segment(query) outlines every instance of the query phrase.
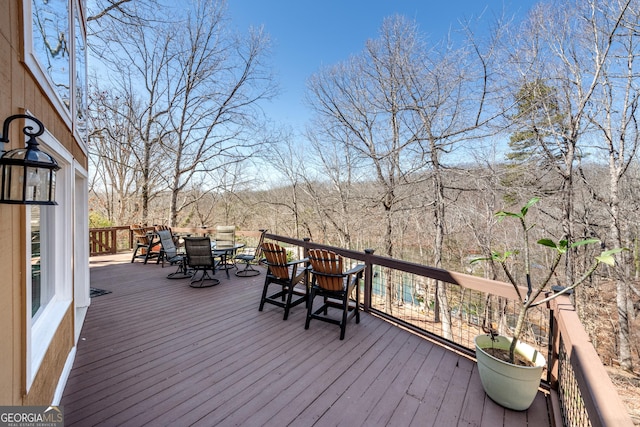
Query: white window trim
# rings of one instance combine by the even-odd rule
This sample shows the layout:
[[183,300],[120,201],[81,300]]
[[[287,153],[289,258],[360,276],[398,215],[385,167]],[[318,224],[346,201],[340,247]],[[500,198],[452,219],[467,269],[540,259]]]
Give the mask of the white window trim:
[[[66,106],[55,89],[49,76],[43,68],[33,51],[33,31],[32,0],[25,0],[23,4],[24,63],[33,75],[48,98],[67,126],[73,133],[85,155],[88,155],[88,148],[85,140],[81,138],[73,125],[75,113],[75,98],[74,94],[75,88],[75,44],[74,40],[75,30],[75,8],[79,8],[80,4],[75,1],[70,1],[69,6],[70,10],[69,27],[69,41],[72,47],[69,52],[70,103],[69,107]],[[85,74],[87,71],[87,61],[85,61]],[[85,36],[85,49],[87,49],[86,34]],[[79,16],[84,16],[80,10],[78,12]]]
[[76,161],[74,161],[74,168],[73,216],[75,220],[73,225],[74,229],[74,246],[73,271],[74,301],[76,317],[75,328],[75,338],[74,343],[77,343],[86,312],[91,302],[90,297],[89,246],[89,235],[88,202],[88,171]]
[[[73,110],[73,117],[76,117],[75,93],[76,89],[75,85],[76,69],[78,63],[76,59],[75,38],[77,35],[75,34],[76,28],[76,19],[80,20],[81,29],[85,52],[88,52],[89,47],[86,32],[85,11],[81,4],[80,0],[76,0],[72,3],[75,8],[72,12],[72,17],[71,17],[73,29],[72,30],[73,38],[74,42],[72,52],[73,61],[71,78],[73,81],[72,85],[74,106]],[[89,116],[88,105],[89,101],[88,84],[88,75],[89,70],[88,65],[88,57],[85,53],[84,69],[86,97],[85,99],[87,111],[85,111],[85,127],[87,127],[89,122]],[[88,155],[87,139],[88,137],[86,134],[87,130],[85,130],[85,135],[81,135],[77,128],[75,120],[74,121],[74,127],[73,131],[76,139],[81,142],[80,145],[85,155]]]
[[[34,322],[31,315],[31,281],[30,274],[26,274],[26,308],[26,391],[29,391],[46,353],[64,317],[72,303],[73,291],[73,199],[74,171],[72,155],[46,130],[39,140],[42,150],[52,155],[61,167],[56,176],[56,200],[59,206],[52,206],[54,213],[49,216],[47,228],[53,232],[52,239],[52,256],[46,264],[49,270],[48,280],[53,280],[55,293]],[[30,271],[31,258],[30,253],[30,245],[27,244],[27,254],[25,271]],[[30,239],[30,225],[27,221],[26,239]]]
[[[25,0],[23,10],[24,36],[24,61],[27,66],[38,82],[50,101],[53,103],[55,108],[59,113],[69,129],[72,129],[72,122],[73,100],[70,98],[70,107],[66,106],[53,86],[50,78],[43,68],[33,51],[33,31],[32,0]],[[73,29],[70,29],[69,38],[72,40]],[[72,52],[70,52],[70,65],[72,65]],[[72,87],[73,83],[69,85]]]

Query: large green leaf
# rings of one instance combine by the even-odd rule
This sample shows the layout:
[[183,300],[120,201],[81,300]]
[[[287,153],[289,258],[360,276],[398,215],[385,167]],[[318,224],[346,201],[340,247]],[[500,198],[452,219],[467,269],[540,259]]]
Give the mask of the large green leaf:
[[541,199],[537,197],[533,197],[525,204],[521,210],[521,215],[519,216],[523,217],[526,216],[527,213],[530,207],[532,206],[540,200]]
[[591,239],[586,239],[572,243],[571,246],[571,248],[577,247],[583,245],[598,243],[600,243],[600,240],[598,239],[593,238]]
[[614,255],[623,251],[627,249],[625,248],[615,248],[610,250],[604,251],[598,256],[596,258],[597,261],[605,264],[611,266],[615,266],[615,259]]
[[549,239],[539,239],[537,243],[554,249],[558,249],[558,247],[556,243],[553,240]]

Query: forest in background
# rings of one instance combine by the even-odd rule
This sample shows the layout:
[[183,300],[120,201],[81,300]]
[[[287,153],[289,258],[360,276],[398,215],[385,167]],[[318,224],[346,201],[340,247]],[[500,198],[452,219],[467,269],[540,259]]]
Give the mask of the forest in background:
[[[640,39],[640,1],[540,1],[521,22],[503,16],[491,23],[463,22],[455,39],[429,40],[411,19],[393,15],[382,22],[378,36],[342,62],[326,66],[308,78],[307,102],[314,115],[303,132],[270,121],[265,103],[277,94],[277,84],[269,67],[270,39],[261,28],[242,34],[230,33],[223,1],[199,1],[179,14],[169,13],[152,0],[121,3],[104,15],[97,9],[89,20],[91,56],[103,66],[90,70],[90,205],[92,226],[144,223],[189,226],[232,224],[243,230],[267,229],[274,233],[355,249],[373,248],[379,254],[504,280],[496,266],[471,267],[470,259],[498,250],[519,249],[519,229],[497,222],[494,213],[502,209],[516,210],[534,195],[543,199],[529,215],[537,236],[573,242],[586,238],[599,238],[604,248],[625,247],[615,268],[601,267],[591,281],[575,294],[576,306],[604,361],[632,373],[639,363],[638,310],[638,193],[638,47]],[[601,249],[588,246],[571,252],[553,284],[571,283]],[[544,271],[551,261],[542,247],[534,253],[536,270]],[[492,30],[476,31],[480,24]]]

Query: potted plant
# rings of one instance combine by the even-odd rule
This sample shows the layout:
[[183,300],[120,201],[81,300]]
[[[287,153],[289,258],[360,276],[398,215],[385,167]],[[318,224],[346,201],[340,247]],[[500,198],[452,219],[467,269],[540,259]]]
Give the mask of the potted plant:
[[[509,258],[519,253],[518,251],[492,252],[490,258],[476,258],[471,262],[486,261],[499,262],[518,297],[519,308],[512,337],[498,335],[496,328],[491,325],[486,329],[487,335],[481,335],[475,338],[477,364],[483,386],[488,396],[497,403],[505,407],[516,410],[525,410],[531,405],[537,393],[543,369],[546,363],[545,359],[537,350],[520,341],[528,316],[529,310],[571,291],[591,276],[601,263],[613,266],[615,262],[614,255],[623,249],[616,249],[605,251],[596,256],[588,269],[573,283],[553,293],[548,293],[548,286],[566,251],[587,244],[599,243],[598,239],[588,239],[569,244],[567,240],[554,241],[550,239],[540,239],[537,243],[553,250],[555,254],[549,270],[535,284],[531,274],[531,261],[529,249],[529,234],[534,226],[529,226],[526,221],[526,216],[530,208],[540,200],[532,197],[519,212],[499,211],[496,215],[499,221],[509,218],[518,220],[522,231],[523,245],[522,269],[524,268],[524,286],[520,286],[512,269],[508,264]],[[524,296],[521,288],[527,288]]]

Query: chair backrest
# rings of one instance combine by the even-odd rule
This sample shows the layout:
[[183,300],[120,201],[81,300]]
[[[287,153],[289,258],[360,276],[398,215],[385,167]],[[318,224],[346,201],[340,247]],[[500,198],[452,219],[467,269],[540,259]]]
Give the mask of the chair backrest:
[[259,261],[262,257],[263,249],[262,250],[262,245],[264,241],[264,237],[267,231],[268,230],[261,230],[261,232],[254,254],[254,258]]
[[268,265],[271,274],[280,279],[286,280],[290,278],[289,269],[287,265],[287,258],[286,249],[275,243],[268,242],[261,245],[262,251]]
[[334,252],[323,249],[310,249],[308,256],[317,285],[330,291],[339,291],[344,290],[344,279],[345,275],[343,269],[343,258]]
[[194,267],[212,267],[215,265],[211,249],[211,241],[209,237],[185,237],[184,240],[187,259],[187,265]]
[[234,246],[235,242],[235,226],[216,226],[215,240],[216,242],[216,248],[221,248],[230,247]]
[[177,250],[173,238],[170,231],[165,229],[157,230],[158,237],[159,236],[163,251],[166,255],[167,259],[173,258],[173,257],[177,256]]
[[137,242],[141,244],[146,245],[150,243],[149,236],[147,228],[141,225],[131,225],[130,228],[132,232],[134,238]]

